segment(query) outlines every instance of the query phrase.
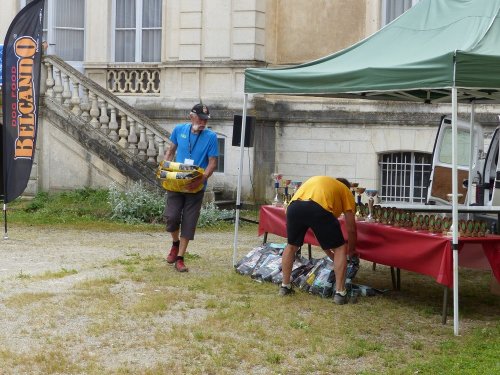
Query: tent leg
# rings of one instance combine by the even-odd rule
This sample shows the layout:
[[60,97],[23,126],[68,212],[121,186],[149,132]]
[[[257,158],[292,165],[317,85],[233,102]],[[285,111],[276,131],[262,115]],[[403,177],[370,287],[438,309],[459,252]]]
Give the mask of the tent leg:
[[454,310],[453,308],[454,314],[454,332],[455,336],[459,336],[459,322],[458,307],[459,309],[458,302],[458,244],[453,243],[453,248],[453,302]]
[[[472,203],[472,196],[471,192],[473,176],[472,177],[473,160],[472,156],[474,152],[474,121],[475,107],[474,100],[471,104],[470,127],[470,146],[469,155],[471,156],[469,159],[469,171],[468,175],[467,198],[466,202],[469,207]],[[467,219],[470,219],[470,215],[468,212]]]
[[453,86],[452,91],[452,211],[453,233],[452,241],[453,257],[453,297],[454,333],[457,337],[459,333],[458,308],[458,239],[458,201],[457,196],[458,192],[457,157],[457,123],[458,111],[457,88]]
[[234,225],[235,225],[234,231],[233,254],[233,266],[236,266],[237,260],[237,250],[238,232],[240,215],[241,203],[241,196],[242,174],[243,165],[244,149],[244,144],[246,128],[246,122],[247,106],[248,94],[245,94],[244,97],[243,108],[242,121],[240,143],[240,156],[238,174],[237,192],[236,207],[236,212]]

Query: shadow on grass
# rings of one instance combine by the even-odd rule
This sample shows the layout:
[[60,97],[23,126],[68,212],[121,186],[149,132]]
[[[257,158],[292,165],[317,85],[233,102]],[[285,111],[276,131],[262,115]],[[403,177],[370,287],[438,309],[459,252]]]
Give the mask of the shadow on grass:
[[[364,262],[363,267],[359,272],[354,282],[371,286],[380,289],[389,289],[382,297],[388,301],[392,301],[403,307],[414,309],[426,314],[441,316],[443,306],[444,286],[438,283],[431,277],[407,271],[401,269],[401,282],[399,291],[393,290],[391,279],[390,266],[376,265],[376,270],[372,270],[372,263]],[[486,321],[498,318],[498,313],[500,309],[500,297],[491,293],[490,286],[492,276],[490,272],[465,269],[459,269],[459,313],[461,318],[465,318]],[[453,289],[448,289],[448,319],[453,316]]]

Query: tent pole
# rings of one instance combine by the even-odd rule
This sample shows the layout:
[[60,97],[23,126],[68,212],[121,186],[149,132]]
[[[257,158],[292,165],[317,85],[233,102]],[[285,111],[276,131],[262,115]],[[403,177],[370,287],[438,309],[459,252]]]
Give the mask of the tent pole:
[[453,235],[452,240],[453,262],[453,291],[454,333],[457,337],[459,333],[458,312],[458,232],[459,228],[458,221],[458,204],[457,195],[458,191],[457,182],[457,123],[458,111],[457,92],[457,88],[453,86],[452,91],[452,211]]
[[233,266],[235,266],[237,261],[237,247],[238,237],[239,221],[241,205],[241,196],[242,174],[243,168],[244,146],[246,127],[247,102],[248,98],[248,94],[244,95],[243,109],[241,130],[240,145],[240,156],[238,172],[237,192],[236,205],[236,212],[234,226],[235,224],[234,232],[233,255]]
[[[473,100],[471,103],[470,126],[470,154],[468,179],[467,194],[467,206],[470,206],[472,203],[472,178],[473,180],[472,173],[473,162],[474,144],[474,119],[475,107],[475,103]],[[470,219],[469,214],[468,215],[468,219]]]

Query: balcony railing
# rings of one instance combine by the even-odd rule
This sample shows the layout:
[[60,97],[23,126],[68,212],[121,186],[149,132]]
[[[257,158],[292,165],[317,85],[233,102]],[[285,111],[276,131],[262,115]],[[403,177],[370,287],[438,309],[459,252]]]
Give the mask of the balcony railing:
[[121,94],[160,94],[160,69],[156,68],[119,68],[109,69],[108,67],[107,74],[107,87],[110,92]]

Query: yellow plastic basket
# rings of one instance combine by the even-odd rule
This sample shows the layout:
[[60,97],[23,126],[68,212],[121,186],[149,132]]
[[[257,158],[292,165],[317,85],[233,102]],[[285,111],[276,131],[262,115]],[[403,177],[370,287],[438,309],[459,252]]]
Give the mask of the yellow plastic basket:
[[189,185],[192,180],[204,174],[204,169],[195,165],[190,165],[182,163],[167,161],[161,161],[157,170],[156,176],[165,190],[187,193],[196,193],[203,189],[204,185],[202,182],[197,188],[191,190],[187,189],[187,185]]

